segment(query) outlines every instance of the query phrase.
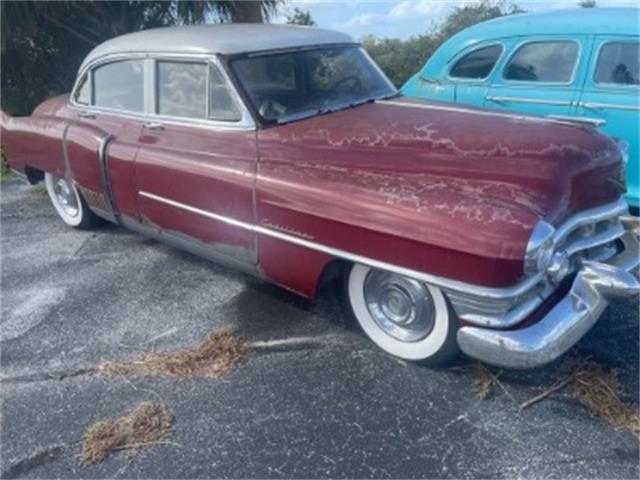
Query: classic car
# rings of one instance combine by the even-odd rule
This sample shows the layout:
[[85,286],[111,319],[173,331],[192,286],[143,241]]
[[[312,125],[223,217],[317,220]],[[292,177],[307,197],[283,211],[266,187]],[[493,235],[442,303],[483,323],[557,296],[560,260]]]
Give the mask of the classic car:
[[553,360],[569,349],[591,328],[612,299],[637,293],[640,285],[631,272],[638,263],[638,224],[624,201],[624,157],[615,142],[589,125],[403,98],[361,47],[345,34],[306,27],[227,24],[147,30],[118,37],[96,47],[82,62],[72,93],[45,101],[28,117],[1,116],[2,147],[11,167],[33,183],[44,180],[53,205],[66,225],[85,229],[101,218],[261,277],[311,299],[325,280],[343,286],[345,305],[374,343],[393,356],[432,364],[444,362],[461,351],[484,362],[514,368],[534,367]]
[[638,26],[639,8],[608,8],[586,9],[582,8],[538,13],[512,15],[477,24],[450,38],[430,57],[425,66],[402,87],[403,94],[423,98],[578,120],[591,123],[607,134],[625,140],[629,145],[629,164],[627,170],[628,191],[626,197],[634,214],[638,215],[640,204],[640,37]]

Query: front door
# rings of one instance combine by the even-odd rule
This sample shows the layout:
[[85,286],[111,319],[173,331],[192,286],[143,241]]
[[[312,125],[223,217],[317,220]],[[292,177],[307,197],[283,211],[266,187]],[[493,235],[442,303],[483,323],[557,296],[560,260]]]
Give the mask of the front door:
[[570,37],[556,36],[531,37],[526,40],[516,40],[510,46],[510,55],[501,64],[485,97],[484,105],[489,108],[509,110],[544,116],[567,116],[571,114],[580,88],[584,69],[588,59],[589,47],[589,37],[576,35]]
[[217,65],[203,61],[157,60],[155,64],[155,114],[142,127],[139,138],[140,147],[136,159],[136,178],[141,224],[170,240],[188,242],[206,256],[208,252],[221,255],[230,260],[253,265],[257,264],[256,236],[252,228],[255,224],[254,188],[257,160],[256,134],[254,129],[246,124],[242,111]]
[[583,93],[579,101],[576,112],[577,116],[600,119],[606,122],[601,128],[608,135],[626,140],[629,144],[629,162],[627,170],[628,201],[633,206],[639,208],[640,186],[640,143],[638,133],[640,129],[640,81],[639,60],[640,50],[638,37],[608,36],[595,37],[594,54],[588,72]]

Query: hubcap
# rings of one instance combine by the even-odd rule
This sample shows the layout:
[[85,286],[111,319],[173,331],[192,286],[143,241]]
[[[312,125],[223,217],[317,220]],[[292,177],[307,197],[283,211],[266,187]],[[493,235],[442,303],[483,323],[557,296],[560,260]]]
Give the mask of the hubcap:
[[379,327],[394,338],[408,342],[417,341],[427,336],[434,326],[435,310],[433,299],[426,286],[417,281],[391,273],[377,270],[373,270],[367,275],[364,285],[364,296],[369,312]]
[[54,179],[54,193],[59,206],[63,209],[66,214],[72,217],[77,216],[79,211],[78,204],[78,198],[73,187],[63,178]]

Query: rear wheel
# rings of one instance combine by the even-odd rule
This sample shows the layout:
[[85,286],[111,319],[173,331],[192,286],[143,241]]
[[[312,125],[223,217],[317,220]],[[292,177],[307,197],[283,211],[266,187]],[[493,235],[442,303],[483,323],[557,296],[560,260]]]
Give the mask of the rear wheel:
[[73,183],[65,178],[59,177],[49,173],[45,173],[45,184],[50,199],[57,212],[64,222],[69,226],[80,229],[88,229],[100,223],[100,219],[91,211]]
[[373,342],[384,351],[400,358],[432,365],[444,363],[453,359],[459,352],[456,339],[457,321],[440,289],[413,279],[382,270],[356,264],[351,269],[347,280],[348,299],[353,313],[361,327]]

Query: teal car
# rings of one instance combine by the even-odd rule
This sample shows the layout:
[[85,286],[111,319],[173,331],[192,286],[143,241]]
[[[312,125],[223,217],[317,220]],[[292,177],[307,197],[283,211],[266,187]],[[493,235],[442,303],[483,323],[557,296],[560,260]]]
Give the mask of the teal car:
[[627,175],[627,199],[636,215],[640,204],[640,74],[639,70],[640,48],[640,8],[592,8],[564,10],[541,13],[512,15],[477,24],[455,35],[441,46],[426,63],[401,89],[404,95],[568,119],[591,123],[607,134],[620,140],[619,144],[628,156]]

